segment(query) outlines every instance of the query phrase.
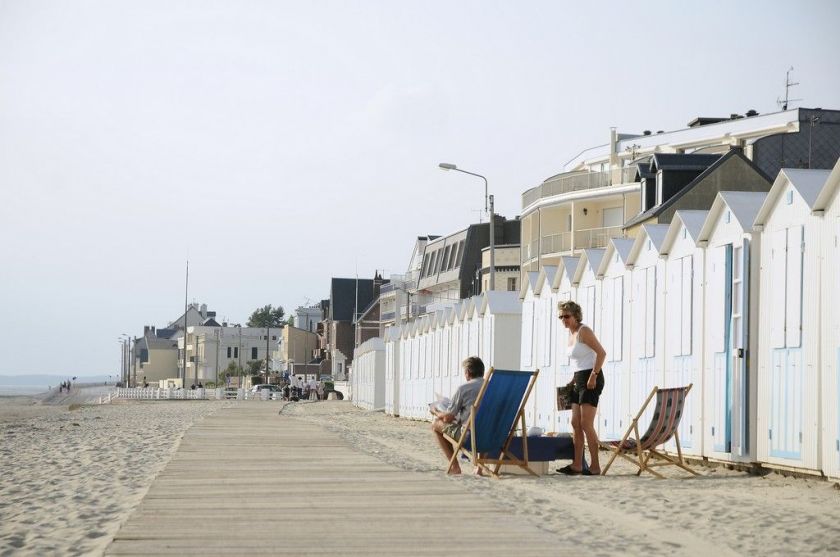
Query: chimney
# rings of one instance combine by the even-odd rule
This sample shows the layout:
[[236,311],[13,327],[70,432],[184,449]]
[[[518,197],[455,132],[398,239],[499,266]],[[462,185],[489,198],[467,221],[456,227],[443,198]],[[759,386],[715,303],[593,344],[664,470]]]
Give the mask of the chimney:
[[644,130],[643,133],[644,136],[650,136],[652,134],[651,130]]
[[751,109],[746,112],[746,117],[750,117],[759,115],[759,114],[756,110],[752,109]]
[[207,319],[207,305],[205,304],[201,304],[199,313],[203,319]]

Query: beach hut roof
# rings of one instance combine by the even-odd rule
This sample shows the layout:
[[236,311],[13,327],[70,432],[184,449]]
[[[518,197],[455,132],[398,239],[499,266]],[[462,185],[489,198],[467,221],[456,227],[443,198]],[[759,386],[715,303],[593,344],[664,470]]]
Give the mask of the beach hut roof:
[[539,278],[539,272],[535,271],[529,271],[526,275],[526,279],[521,286],[519,295],[520,299],[524,299],[527,294],[529,288],[533,291],[535,291],[538,278]]
[[791,169],[783,168],[779,172],[758,213],[753,224],[756,226],[765,224],[787,184],[791,185],[806,203],[810,210],[814,210],[817,199],[827,181],[831,171],[822,169]]
[[554,281],[552,284],[552,289],[557,290],[562,282],[564,276],[567,276],[571,283],[580,258],[579,256],[562,256],[560,259],[560,266],[558,267],[558,271],[555,275]]
[[546,287],[550,289],[553,288],[555,277],[558,271],[558,267],[555,265],[546,265],[541,269],[538,284],[538,293],[541,293]]
[[492,314],[520,314],[522,310],[522,304],[516,292],[502,291],[489,291],[484,295],[482,313],[486,314],[488,311]]
[[641,233],[635,239],[632,247],[625,262],[626,265],[631,265],[635,263],[647,242],[649,239],[656,252],[660,253],[667,232],[670,225],[666,224],[645,224],[641,226]]
[[618,254],[619,260],[625,264],[635,240],[628,238],[611,238],[608,244],[599,266],[596,272],[596,276],[601,277],[605,274],[607,269],[614,258],[613,255]]
[[705,210],[679,210],[676,211],[667,231],[662,247],[662,253],[669,253],[678,236],[677,236],[681,227],[685,227],[696,247],[700,231],[708,215],[709,211]]
[[584,249],[574,273],[572,281],[575,285],[579,283],[587,267],[592,269],[593,273],[596,273],[606,250],[601,248],[591,248],[587,249]]
[[834,167],[831,171],[814,205],[814,210],[826,210],[840,190],[840,157]]
[[727,207],[742,229],[746,231],[751,230],[757,214],[767,196],[766,192],[721,191],[717,194],[698,237],[698,241],[708,241],[713,231],[719,217]]

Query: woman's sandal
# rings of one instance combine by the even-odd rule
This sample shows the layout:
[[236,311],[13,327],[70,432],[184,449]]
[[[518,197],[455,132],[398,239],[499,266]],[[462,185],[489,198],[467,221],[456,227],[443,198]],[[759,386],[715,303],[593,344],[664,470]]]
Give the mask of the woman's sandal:
[[572,469],[571,464],[563,467],[555,470],[556,472],[567,475],[581,475],[586,472]]

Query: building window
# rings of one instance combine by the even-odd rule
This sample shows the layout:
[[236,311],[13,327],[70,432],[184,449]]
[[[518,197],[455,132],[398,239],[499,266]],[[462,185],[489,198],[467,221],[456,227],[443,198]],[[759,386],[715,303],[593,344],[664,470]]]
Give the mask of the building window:
[[258,359],[258,348],[256,347],[252,347],[251,350],[251,359],[254,360]]
[[514,277],[509,277],[507,280],[507,290],[510,291],[516,291],[516,278]]
[[233,349],[234,353],[234,358],[238,358],[239,356],[239,349],[238,347],[234,347]]
[[272,341],[276,341],[277,340],[277,336],[276,335],[272,335],[271,339]]
[[227,357],[229,360],[232,356],[232,347],[227,347]]

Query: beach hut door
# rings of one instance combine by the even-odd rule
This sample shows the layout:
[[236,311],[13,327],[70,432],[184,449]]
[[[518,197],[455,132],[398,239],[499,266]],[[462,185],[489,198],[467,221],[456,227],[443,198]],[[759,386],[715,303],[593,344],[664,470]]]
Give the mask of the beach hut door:
[[714,387],[713,392],[715,408],[712,427],[713,449],[717,452],[731,453],[732,439],[733,363],[732,359],[733,349],[733,336],[732,332],[733,314],[733,247],[731,243],[715,249],[713,255],[712,276],[721,277],[718,288],[716,304],[722,304],[722,318],[716,322],[720,330],[714,332],[714,362],[713,377]]

